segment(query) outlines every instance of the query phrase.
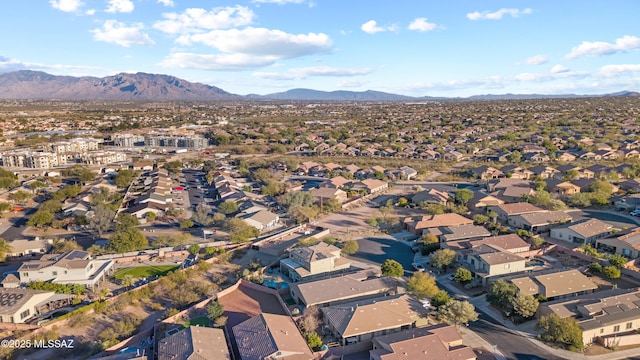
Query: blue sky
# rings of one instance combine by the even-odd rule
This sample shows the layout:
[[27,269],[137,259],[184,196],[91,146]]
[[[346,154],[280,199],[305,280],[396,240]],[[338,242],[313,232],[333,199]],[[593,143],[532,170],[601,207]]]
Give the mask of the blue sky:
[[415,96],[463,96],[506,93],[597,94],[626,90],[640,91],[640,0],[491,1],[350,0],[30,0],[3,2],[0,26],[0,72],[30,69],[61,75],[107,76],[122,72],[143,72],[169,74],[191,81],[209,84],[237,94],[266,94],[296,88],[363,91],[369,89]]

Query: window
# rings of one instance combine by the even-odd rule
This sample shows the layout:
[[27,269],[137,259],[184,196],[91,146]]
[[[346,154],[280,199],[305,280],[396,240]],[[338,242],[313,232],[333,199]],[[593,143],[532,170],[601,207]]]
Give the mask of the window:
[[20,314],[20,318],[21,320],[27,318],[30,314],[30,310],[26,309],[28,310],[26,310]]
[[22,276],[25,277],[29,277],[29,273],[27,272],[23,272]]
[[510,268],[510,264],[504,264],[504,269],[509,269]]
[[604,329],[602,327],[600,330],[600,334],[604,333]]
[[633,325],[633,324],[632,322],[628,322],[626,325],[626,329],[632,329]]
[[57,271],[52,271],[52,275],[55,276],[59,275],[58,274]]
[[620,330],[620,325],[615,325],[613,331],[615,332],[619,332]]

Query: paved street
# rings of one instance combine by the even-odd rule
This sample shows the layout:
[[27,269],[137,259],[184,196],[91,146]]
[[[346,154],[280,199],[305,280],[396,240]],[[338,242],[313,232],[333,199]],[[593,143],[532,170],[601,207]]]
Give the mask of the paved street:
[[357,239],[359,246],[358,252],[351,257],[363,260],[367,262],[373,262],[381,265],[385,260],[390,259],[396,260],[404,267],[405,271],[410,271],[409,276],[413,271],[412,265],[414,255],[410,247],[410,242],[396,240],[389,236],[379,235],[381,236],[374,236]]

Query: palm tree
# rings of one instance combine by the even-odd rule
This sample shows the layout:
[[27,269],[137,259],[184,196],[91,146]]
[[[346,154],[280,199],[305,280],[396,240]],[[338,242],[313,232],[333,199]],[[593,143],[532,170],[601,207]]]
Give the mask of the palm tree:
[[135,278],[130,274],[125,274],[122,279],[121,281],[122,285],[126,287],[128,289],[133,286],[135,282]]
[[0,261],[5,261],[7,254],[13,252],[12,246],[4,239],[0,238]]
[[106,287],[103,287],[99,289],[98,295],[99,301],[104,301],[106,297],[107,297],[112,294],[112,290]]

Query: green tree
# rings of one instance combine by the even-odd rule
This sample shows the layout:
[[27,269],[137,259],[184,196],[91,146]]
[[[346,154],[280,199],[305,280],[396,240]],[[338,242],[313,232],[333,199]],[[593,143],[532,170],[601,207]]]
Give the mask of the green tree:
[[182,219],[179,224],[179,228],[185,230],[183,229],[188,229],[193,227],[194,225],[193,221],[189,219]]
[[487,300],[495,306],[499,307],[503,309],[510,307],[512,303],[517,291],[517,287],[512,283],[500,279],[492,284],[490,289],[487,295]]
[[153,212],[150,211],[144,214],[145,218],[148,222],[152,222],[156,220],[157,219],[157,215]]
[[27,192],[22,190],[18,190],[18,191],[10,193],[8,196],[9,200],[15,202],[13,203],[23,204],[29,199],[33,196]]
[[611,255],[608,259],[609,263],[614,266],[618,268],[623,268],[629,261],[629,259],[624,256],[620,254],[614,254],[616,255]]
[[47,211],[39,210],[36,213],[31,216],[27,223],[28,226],[42,227],[51,224],[54,218],[54,216],[51,212]]
[[238,211],[239,207],[237,203],[228,199],[220,204],[218,208],[220,212],[226,215],[229,215],[234,213]]
[[121,188],[125,188],[129,186],[132,182],[134,180],[135,174],[133,170],[125,169],[123,169],[118,171],[114,178],[114,182],[117,187]]
[[98,204],[93,208],[94,212],[94,216],[89,219],[89,225],[93,228],[98,232],[100,236],[111,228],[116,212],[111,209],[107,206],[103,204]]
[[230,218],[225,221],[224,228],[228,230],[233,243],[242,243],[256,237],[260,234],[259,230],[253,226],[249,225],[241,219],[235,218]]
[[539,301],[531,295],[527,295],[519,293],[512,299],[512,306],[515,313],[520,316],[526,319],[532,317],[537,311],[539,305]]
[[82,250],[82,248],[75,240],[63,239],[55,239],[52,244],[52,248],[51,252],[54,253],[59,253],[57,254],[63,253],[74,250]]
[[481,214],[477,214],[473,215],[474,224],[481,225],[487,223],[489,219],[489,217],[485,215]]
[[620,278],[621,274],[621,273],[620,269],[614,266],[607,266],[603,268],[602,273],[607,277],[611,279],[616,279]]
[[456,254],[454,250],[448,249],[441,249],[436,251],[430,255],[430,261],[432,265],[438,268],[443,268],[452,264],[455,259]]
[[355,240],[348,240],[343,244],[342,248],[342,252],[347,255],[351,255],[355,254],[358,250],[359,249],[359,245],[357,241]]
[[459,283],[461,284],[465,284],[470,282],[473,278],[471,271],[465,268],[458,268],[454,276],[454,280]]
[[135,283],[135,278],[130,274],[126,274],[122,277],[121,282],[121,283],[125,288],[130,289]]
[[194,255],[199,253],[201,249],[199,245],[197,244],[193,244],[188,247],[188,249],[189,253],[194,254]]
[[7,254],[12,252],[13,250],[11,244],[4,239],[0,237],[0,261],[5,261],[6,259]]
[[120,212],[116,217],[116,230],[124,230],[132,228],[136,226],[140,225],[139,220],[133,215],[128,213],[122,212]]
[[411,278],[408,279],[406,285],[407,291],[416,296],[420,298],[433,298],[438,292],[440,290],[437,286],[435,277],[425,272],[414,272]]
[[395,260],[390,259],[386,259],[381,266],[381,272],[383,276],[398,277],[402,277],[404,274],[404,270],[401,264]]
[[541,331],[540,335],[539,335],[542,340],[547,342],[563,344],[569,347],[570,350],[579,350],[583,348],[582,331],[576,319],[571,317],[561,318],[556,314],[549,314],[551,315],[542,316],[536,326],[537,330]]
[[313,205],[315,201],[313,196],[310,192],[295,191],[291,191],[293,192],[288,192],[285,196],[284,200],[284,204],[288,206],[288,209],[290,213],[298,207],[308,207]]
[[206,311],[207,309],[207,315],[210,320],[213,321],[224,314],[224,306],[220,303],[217,301],[213,301],[207,306]]
[[315,351],[320,350],[323,344],[321,337],[315,332],[311,332],[306,334],[306,340],[309,347]]
[[454,199],[456,203],[461,205],[466,206],[469,200],[473,198],[474,194],[471,190],[467,189],[459,189],[454,192]]
[[446,304],[452,300],[451,296],[444,290],[439,290],[436,294],[431,300],[432,305],[437,308],[441,307],[441,306]]
[[149,245],[147,238],[138,228],[130,228],[118,230],[111,236],[109,243],[106,245],[106,249],[118,253],[124,253],[144,249],[148,247]]
[[463,301],[453,300],[439,307],[437,313],[438,317],[450,323],[456,324],[457,327],[460,324],[466,323],[478,320],[478,314],[475,310],[475,307],[469,301]]

